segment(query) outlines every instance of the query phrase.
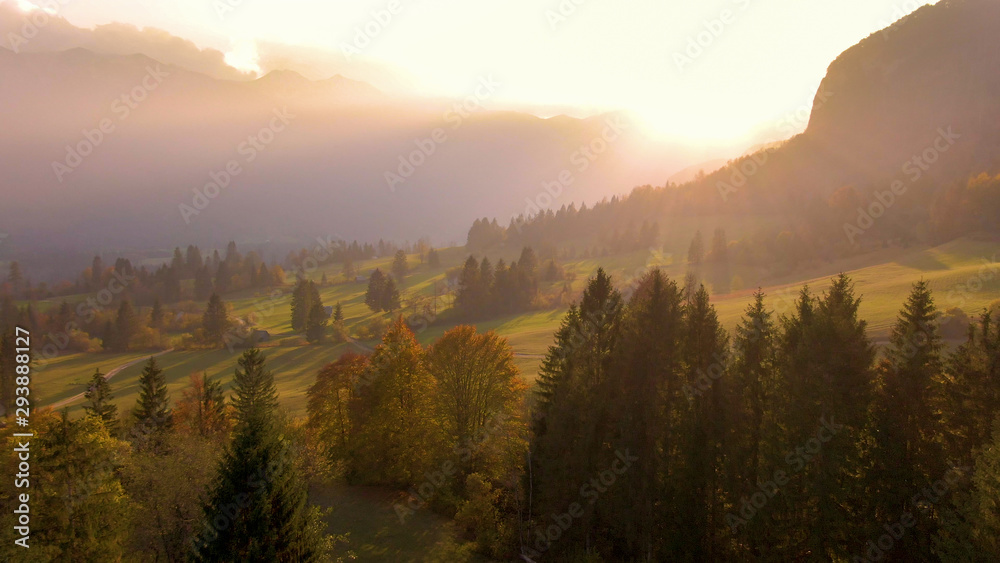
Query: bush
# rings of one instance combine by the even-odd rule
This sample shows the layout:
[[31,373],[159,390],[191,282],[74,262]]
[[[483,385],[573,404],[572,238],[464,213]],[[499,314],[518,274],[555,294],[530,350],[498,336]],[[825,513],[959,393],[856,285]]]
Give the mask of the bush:
[[390,323],[388,319],[382,316],[378,316],[369,321],[366,325],[362,325],[358,330],[358,337],[363,340],[381,340],[385,334],[389,327]]

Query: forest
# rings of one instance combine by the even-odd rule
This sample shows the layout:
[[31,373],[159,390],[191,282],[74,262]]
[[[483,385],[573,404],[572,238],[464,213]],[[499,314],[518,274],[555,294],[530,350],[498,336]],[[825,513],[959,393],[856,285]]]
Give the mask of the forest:
[[[43,547],[32,560],[218,560],[221,554],[243,560],[314,561],[351,559],[350,537],[326,529],[321,508],[308,502],[307,487],[330,480],[409,491],[393,506],[401,526],[418,511],[431,510],[453,519],[457,539],[437,552],[441,561],[475,557],[564,561],[707,560],[991,561],[1000,556],[995,501],[1000,491],[1000,328],[994,315],[984,311],[960,345],[949,351],[940,334],[934,297],[925,282],[915,282],[881,352],[867,335],[853,281],[841,274],[822,295],[802,289],[792,313],[775,316],[759,290],[734,331],[723,330],[705,287],[681,285],[655,269],[621,289],[600,269],[562,319],[533,391],[524,384],[506,338],[460,324],[424,347],[400,316],[369,354],[344,354],[319,370],[309,391],[306,417],[283,412],[265,351],[248,347],[237,359],[231,394],[206,374],[193,374],[179,396],[167,393],[164,371],[153,357],[144,362],[137,402],[121,412],[111,402],[115,387],[97,371],[86,394],[83,417],[43,409],[32,462],[34,542]],[[10,338],[4,338],[0,363],[6,380],[11,372]],[[3,505],[13,510],[18,502],[12,481],[3,486]],[[8,527],[5,560],[20,560]]]

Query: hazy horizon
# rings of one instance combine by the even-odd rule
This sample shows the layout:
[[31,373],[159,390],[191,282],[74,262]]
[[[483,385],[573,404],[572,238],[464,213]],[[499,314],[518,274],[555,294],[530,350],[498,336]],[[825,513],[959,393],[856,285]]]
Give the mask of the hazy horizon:
[[[504,87],[487,101],[488,108],[524,111],[544,117],[563,113],[580,117],[611,111],[629,111],[650,133],[670,141],[714,149],[718,156],[731,156],[750,146],[802,131],[807,123],[788,117],[809,109],[828,65],[844,50],[930,1],[894,0],[805,3],[786,0],[765,3],[752,0],[720,0],[692,5],[679,2],[645,2],[628,10],[618,10],[613,4],[580,0],[554,0],[542,3],[518,0],[497,7],[450,1],[413,2],[387,0],[334,4],[312,0],[277,2],[235,0],[158,2],[124,2],[104,0],[89,2],[4,0],[27,10],[39,4],[76,26],[88,28],[115,23],[161,29],[205,49],[218,49],[232,67],[261,74],[280,69],[296,70],[315,80],[334,67],[339,74],[412,95],[460,98],[469,95],[482,75],[490,74]],[[774,123],[787,120],[779,133]]]

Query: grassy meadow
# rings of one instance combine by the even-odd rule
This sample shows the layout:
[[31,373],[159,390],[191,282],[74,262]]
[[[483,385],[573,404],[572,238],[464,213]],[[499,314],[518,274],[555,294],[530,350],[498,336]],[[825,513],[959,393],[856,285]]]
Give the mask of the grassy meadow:
[[[1000,263],[995,262],[1000,245],[990,242],[961,239],[936,247],[891,248],[848,259],[808,265],[795,273],[758,279],[753,272],[734,268],[731,273],[759,283],[767,293],[769,306],[778,314],[789,311],[802,286],[807,284],[813,293],[821,294],[840,271],[849,273],[862,297],[861,316],[868,321],[870,334],[875,340],[884,340],[913,282],[922,279],[929,281],[940,309],[960,308],[972,317],[1000,296]],[[565,312],[565,302],[578,298],[587,280],[600,265],[625,285],[649,267],[658,267],[680,282],[691,268],[675,254],[649,251],[563,262],[569,282],[544,285],[543,292],[555,297],[568,284],[568,293],[555,299],[552,307],[476,323],[479,330],[494,330],[508,339],[517,356],[517,364],[526,380],[532,382]],[[226,295],[234,317],[249,318],[257,328],[270,332],[271,340],[263,344],[270,366],[275,373],[283,406],[294,415],[304,414],[306,392],[319,368],[352,348],[360,352],[376,342],[309,344],[289,327],[291,285],[268,292],[245,292]],[[96,367],[104,372],[150,354],[141,352],[122,354],[70,354],[46,362],[35,378],[38,401],[45,406],[81,393]],[[240,349],[222,350],[176,350],[158,358],[166,372],[171,395],[178,398],[190,375],[203,372],[229,385]],[[318,282],[325,273],[329,283],[319,289],[325,305],[342,304],[348,331],[352,336],[378,316],[388,319],[390,315],[372,313],[364,303],[366,281],[344,281],[339,264],[308,271],[306,276]],[[447,270],[460,266],[467,254],[460,247],[441,251],[442,265],[435,269],[419,263],[418,256],[409,256],[411,271],[401,291],[405,315],[414,313],[413,301],[444,293]],[[723,325],[731,330],[739,321],[756,285],[712,297]],[[427,345],[458,322],[451,316],[449,295],[438,296],[438,314],[425,326],[417,326],[417,339]],[[119,408],[129,408],[136,400],[141,363],[122,370],[111,381]],[[366,276],[377,267],[389,271],[390,257],[357,264],[359,275]],[[710,272],[694,271],[710,285]]]

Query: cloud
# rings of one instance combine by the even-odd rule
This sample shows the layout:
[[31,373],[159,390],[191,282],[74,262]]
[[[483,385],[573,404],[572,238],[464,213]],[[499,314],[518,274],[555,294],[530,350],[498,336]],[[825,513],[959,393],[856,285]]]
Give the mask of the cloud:
[[121,55],[141,54],[167,64],[175,65],[219,79],[242,80],[254,78],[254,74],[243,72],[227,64],[223,53],[215,49],[200,49],[193,42],[183,39],[157,28],[139,28],[131,24],[113,23],[98,26],[93,29],[78,28],[56,14],[46,19],[44,25],[34,26],[37,31],[29,39],[24,33],[25,25],[31,25],[28,14],[11,2],[2,2],[0,6],[0,45],[11,49],[10,38],[13,34],[28,39],[16,46],[19,52],[51,52],[82,48],[98,53]]

